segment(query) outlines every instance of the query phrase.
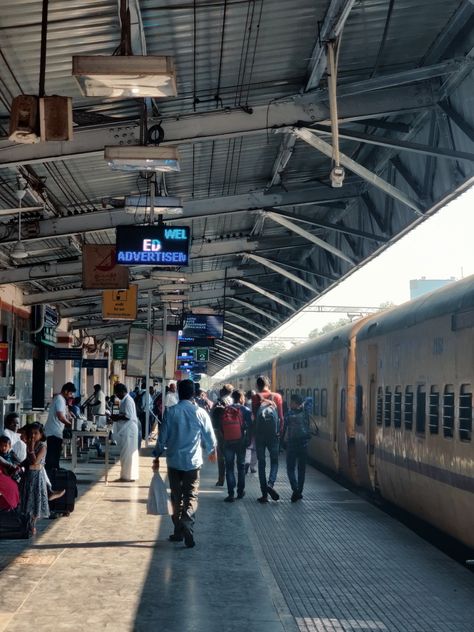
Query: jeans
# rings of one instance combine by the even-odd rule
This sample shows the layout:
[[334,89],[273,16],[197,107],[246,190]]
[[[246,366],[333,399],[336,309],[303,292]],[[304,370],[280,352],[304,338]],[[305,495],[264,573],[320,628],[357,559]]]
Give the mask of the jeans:
[[[267,486],[273,487],[276,481],[278,470],[279,446],[279,437],[274,437],[269,439],[267,438],[256,437],[256,449],[257,455],[259,480],[262,493],[265,497],[267,494]],[[266,477],[266,450],[268,450],[270,457],[270,471],[268,483]]]
[[199,486],[200,469],[185,471],[168,467],[168,474],[171,492],[171,500],[173,512],[172,517],[174,528],[174,534],[182,536],[184,531],[193,532],[194,521],[194,517],[197,507],[197,502]]
[[218,475],[218,483],[223,484],[225,476],[225,466],[224,445],[224,441],[222,431],[218,429],[214,428],[214,430],[217,442],[217,453]]
[[48,436],[47,439],[47,450],[45,464],[45,469],[49,471],[55,469],[59,469],[60,465],[60,459],[62,448],[63,439],[55,436]]
[[243,441],[237,441],[235,442],[224,442],[225,470],[226,474],[227,486],[229,496],[233,496],[236,484],[234,463],[237,462],[237,493],[239,494],[243,492],[245,487],[245,457],[246,449]]
[[[302,493],[305,479],[306,459],[306,445],[302,444],[288,444],[286,456],[287,474],[293,492]],[[297,478],[295,475],[295,471],[297,468]]]

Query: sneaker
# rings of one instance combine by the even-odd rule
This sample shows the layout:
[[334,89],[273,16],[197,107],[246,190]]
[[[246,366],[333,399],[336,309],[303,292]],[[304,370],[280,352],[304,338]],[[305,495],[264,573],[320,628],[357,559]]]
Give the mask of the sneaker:
[[187,548],[191,548],[195,546],[195,541],[192,532],[185,528],[184,531],[184,539],[185,545]]
[[245,495],[245,491],[242,491],[237,493],[237,499],[242,499]]
[[263,495],[257,499],[257,502],[262,503],[260,504],[268,503],[268,499],[267,495]]
[[272,486],[268,485],[270,486],[267,486],[267,491],[270,496],[274,501],[278,501],[280,497],[278,493],[274,490]]
[[224,500],[224,502],[226,502],[231,503],[235,501],[235,500],[234,496],[229,494]]
[[173,533],[173,534],[170,535],[168,539],[172,542],[181,542],[183,541],[183,537],[182,535]]

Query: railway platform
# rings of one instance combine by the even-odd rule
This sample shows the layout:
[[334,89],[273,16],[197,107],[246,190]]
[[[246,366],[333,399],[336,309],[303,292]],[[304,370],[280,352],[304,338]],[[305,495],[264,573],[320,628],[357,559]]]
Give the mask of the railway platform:
[[[140,483],[103,483],[103,465],[80,464],[78,474],[80,496],[71,517],[41,522],[38,536],[32,541],[0,541],[0,632],[83,630],[194,632],[357,632],[365,630],[391,632],[471,632],[474,625],[474,575],[389,516],[310,467],[302,502],[293,503],[282,460],[277,485],[282,500],[261,506],[256,500],[259,494],[257,475],[248,475],[245,499],[224,504],[225,488],[215,488],[215,465],[208,464],[203,468],[195,535],[197,544],[192,550],[166,540],[171,531],[169,519],[146,516],[146,499],[151,472],[151,458],[141,456]],[[118,466],[112,466],[109,481],[118,477]]]

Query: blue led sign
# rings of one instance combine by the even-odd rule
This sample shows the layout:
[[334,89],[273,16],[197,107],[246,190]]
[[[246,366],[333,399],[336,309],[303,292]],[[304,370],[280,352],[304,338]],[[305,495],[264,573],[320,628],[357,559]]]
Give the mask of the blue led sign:
[[189,262],[189,249],[190,231],[189,227],[183,227],[159,225],[155,226],[119,226],[116,230],[116,262],[122,265],[173,266],[187,266]]

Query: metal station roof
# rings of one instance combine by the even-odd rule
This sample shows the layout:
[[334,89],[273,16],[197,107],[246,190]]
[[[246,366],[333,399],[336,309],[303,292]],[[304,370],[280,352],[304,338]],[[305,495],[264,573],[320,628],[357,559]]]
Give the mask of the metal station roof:
[[[172,302],[172,315],[200,306],[225,311],[225,337],[212,353],[208,372],[212,374],[430,214],[450,195],[465,188],[474,171],[473,43],[474,5],[470,0],[196,0],[130,0],[133,53],[175,57],[178,97],[155,101],[149,109],[149,125],[161,121],[167,144],[179,145],[181,173],[167,175],[161,187],[183,200],[184,214],[177,222],[192,225],[192,261],[186,272],[187,287],[174,280],[159,279],[153,269],[131,268],[131,278],[141,289],[153,291],[154,319],[159,327],[163,296],[186,294],[182,304]],[[81,290],[81,243],[114,243],[116,225],[143,221],[143,216],[125,213],[123,196],[146,191],[149,183],[138,174],[111,171],[103,159],[103,145],[138,143],[142,100],[83,98],[71,73],[71,55],[113,55],[120,42],[119,0],[50,0],[45,93],[73,96],[74,141],[66,143],[14,144],[7,139],[10,104],[14,95],[38,93],[42,0],[3,0],[0,16],[0,210],[18,207],[15,190],[18,173],[28,181],[22,235],[30,257],[17,263],[10,258],[18,227],[16,215],[0,215],[0,283],[21,286],[26,304],[55,303],[76,329],[104,338],[123,335],[125,328],[102,320],[99,294]],[[331,158],[324,154],[331,142],[327,82],[326,42],[339,37],[338,74],[338,102],[341,150],[347,175],[342,188],[330,187]],[[146,300],[141,300],[139,318],[145,318]]]

